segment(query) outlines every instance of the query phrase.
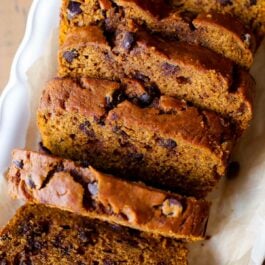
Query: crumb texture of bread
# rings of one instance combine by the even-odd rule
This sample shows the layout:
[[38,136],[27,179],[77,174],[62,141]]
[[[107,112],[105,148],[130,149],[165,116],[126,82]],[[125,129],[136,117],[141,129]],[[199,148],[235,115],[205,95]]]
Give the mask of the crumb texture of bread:
[[145,186],[141,184],[133,182],[128,182],[100,172],[94,169],[72,161],[39,153],[21,150],[14,150],[12,163],[8,172],[9,191],[12,196],[33,203],[44,203],[48,205],[70,211],[81,215],[99,219],[106,221],[159,235],[192,241],[200,240],[204,238],[209,212],[209,203],[203,200],[197,200],[190,197],[186,197]]
[[150,265],[165,264],[187,265],[187,251],[184,245],[174,240],[154,236],[131,229],[103,222],[82,217],[54,208],[49,208],[43,205],[26,205],[21,207],[5,228],[0,232],[0,264],[15,265],[15,264],[54,265],[70,265],[74,264],[83,265],[111,265],[125,264],[129,265],[142,264]]
[[166,41],[158,37],[155,38],[145,31],[141,30],[134,32],[119,30],[112,40],[112,44],[106,39],[102,30],[96,26],[90,26],[86,27],[78,27],[69,32],[64,43],[61,47],[59,53],[59,67],[58,72],[61,77],[69,76],[74,78],[76,77],[85,76],[119,81],[126,77],[133,78],[140,80],[147,80],[155,84],[163,95],[172,96],[185,99],[202,108],[209,109],[217,112],[224,116],[233,119],[243,131],[247,128],[253,115],[253,92],[255,83],[250,75],[247,71],[237,68],[232,62],[221,56],[205,48],[181,42],[171,41]]
[[44,146],[56,155],[75,160],[86,160],[97,169],[128,179],[142,181],[149,185],[198,197],[203,197],[215,186],[221,176],[225,174],[228,160],[236,138],[233,125],[215,113],[199,109],[189,105],[185,101],[165,96],[160,96],[155,86],[148,83],[144,85],[136,80],[126,79],[123,84],[99,79],[82,78],[78,81],[68,78],[61,79],[57,78],[49,82],[44,90],[38,112],[38,124]]
[[62,6],[61,12],[60,35],[60,43],[63,43],[70,28],[75,26],[102,25],[107,29],[111,31],[119,26],[123,23],[130,25],[132,21],[137,24],[144,27],[153,33],[157,33],[166,38],[173,38],[193,44],[200,45],[210,49],[230,59],[243,67],[249,68],[253,61],[253,53],[255,52],[256,44],[255,37],[249,27],[245,27],[243,23],[230,14],[223,14],[218,10],[210,13],[204,12],[200,14],[197,12],[191,12],[191,9],[175,5],[166,1],[156,0],[139,1],[135,0],[131,1],[117,0],[108,1],[104,0],[90,1],[83,0],[79,2],[79,11],[69,17],[72,7],[69,0],[64,0]]

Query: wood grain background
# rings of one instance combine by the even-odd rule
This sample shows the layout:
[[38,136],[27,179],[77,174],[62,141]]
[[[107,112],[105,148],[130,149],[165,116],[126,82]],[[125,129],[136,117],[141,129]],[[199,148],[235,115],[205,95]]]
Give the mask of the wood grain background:
[[0,93],[1,93],[9,78],[10,69],[13,58],[16,51],[23,37],[26,23],[27,16],[32,0],[1,0],[0,9]]

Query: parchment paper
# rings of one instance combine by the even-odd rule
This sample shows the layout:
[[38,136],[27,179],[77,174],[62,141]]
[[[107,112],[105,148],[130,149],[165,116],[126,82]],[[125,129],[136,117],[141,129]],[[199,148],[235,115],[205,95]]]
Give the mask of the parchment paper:
[[[190,265],[261,265],[265,255],[265,40],[257,53],[251,72],[257,82],[256,91],[255,116],[251,126],[244,134],[233,155],[233,159],[239,162],[241,167],[239,176],[231,180],[222,179],[215,191],[210,194],[209,198],[213,203],[207,233],[209,239],[203,242],[188,245],[190,252],[189,259]],[[36,62],[28,72],[28,76],[31,96],[31,120],[28,133],[26,149],[37,150],[37,146],[39,139],[36,123],[36,110],[42,89],[46,81],[55,76],[57,64],[57,30],[47,43],[43,57]],[[19,202],[11,201],[7,194],[5,181],[0,179],[0,209],[1,215],[0,225],[3,225],[13,214]]]

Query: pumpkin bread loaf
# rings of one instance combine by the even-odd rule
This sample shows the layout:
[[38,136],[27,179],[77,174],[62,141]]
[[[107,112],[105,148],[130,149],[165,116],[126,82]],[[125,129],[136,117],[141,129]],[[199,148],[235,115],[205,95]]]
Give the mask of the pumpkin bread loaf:
[[148,187],[138,183],[128,182],[99,172],[89,166],[52,156],[23,150],[16,150],[13,152],[12,163],[8,173],[9,189],[11,196],[18,198],[23,199],[29,202],[40,203],[70,211],[78,214],[125,226],[159,235],[192,241],[203,239],[205,233],[209,212],[209,204],[205,201],[166,192]]
[[181,244],[174,240],[154,236],[131,229],[115,225],[111,225],[101,221],[92,220],[64,211],[54,208],[50,208],[43,205],[25,205],[19,209],[14,217],[0,233],[0,264],[4,265],[19,264],[27,265],[31,264],[38,265],[70,265],[74,264],[81,265],[98,265],[125,264],[129,265],[142,264],[150,265],[165,264],[187,265],[187,249]]
[[64,42],[67,33],[71,27],[76,26],[100,25],[108,29],[113,26],[118,27],[120,22],[132,20],[138,24],[143,26],[151,32],[156,33],[167,38],[173,38],[206,47],[234,61],[238,64],[249,69],[253,61],[253,54],[255,51],[255,37],[249,29],[245,28],[241,22],[228,14],[224,15],[220,13],[205,13],[199,14],[188,12],[184,8],[175,7],[168,2],[163,0],[148,0],[144,1],[132,0],[131,1],[125,0],[96,0],[92,1],[85,0],[77,1],[63,0],[61,15],[60,44]]
[[146,32],[141,30],[134,32],[119,30],[116,34],[112,43],[110,45],[99,27],[95,26],[74,28],[67,36],[67,38],[59,53],[59,75],[72,77],[85,76],[118,80],[128,77],[155,83],[159,88],[161,93],[165,95],[179,97],[189,101],[198,106],[215,111],[226,117],[229,117],[235,121],[242,130],[247,128],[252,117],[253,92],[254,82],[251,76],[245,71],[237,68],[228,60],[202,47],[187,44],[182,42],[168,41],[158,38],[154,38]]
[[123,84],[99,79],[83,78],[76,80],[68,78],[62,79],[57,78],[49,82],[44,90],[38,112],[38,124],[43,143],[53,154],[76,160],[87,160],[98,169],[120,176],[135,180],[139,180],[158,187],[200,197],[210,191],[225,173],[231,150],[235,140],[234,126],[213,112],[198,109],[189,105],[185,102],[171,97],[160,96],[155,86],[148,84],[144,85],[134,80],[124,80]]

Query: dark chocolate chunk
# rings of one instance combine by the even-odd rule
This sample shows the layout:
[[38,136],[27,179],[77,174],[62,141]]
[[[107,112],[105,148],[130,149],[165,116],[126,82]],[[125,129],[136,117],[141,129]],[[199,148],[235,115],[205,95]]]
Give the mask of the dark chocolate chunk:
[[68,7],[67,6],[68,12],[68,19],[72,19],[73,18],[77,15],[81,14],[82,12],[82,10],[80,6],[81,6],[81,3],[74,1],[70,1]]
[[228,179],[232,179],[236,178],[239,174],[240,170],[240,166],[239,162],[235,161],[234,161],[230,163],[228,167],[227,173],[227,177]]
[[257,4],[257,0],[250,0],[250,6],[255,5]]
[[135,37],[133,33],[131,32],[126,32],[123,37],[122,43],[122,47],[126,50],[129,51],[133,46],[135,42]]
[[126,96],[123,90],[124,89],[118,89],[113,92],[112,96],[107,96],[106,99],[106,108],[109,110],[113,109],[113,108],[126,99]]
[[164,139],[160,138],[159,140],[158,138],[158,143],[159,145],[168,149],[172,149],[176,147],[177,145],[175,141],[171,139]]
[[163,63],[162,65],[162,69],[165,75],[172,75],[178,73],[180,71],[180,67],[176,65],[174,65],[167,63]]
[[88,185],[88,189],[89,193],[93,196],[96,196],[98,193],[98,183],[96,182],[92,182],[94,183],[89,183]]
[[23,169],[24,165],[23,160],[14,160],[13,162],[17,168],[22,169]]
[[74,49],[70,51],[65,51],[63,55],[64,58],[68,63],[72,63],[74,59],[79,57],[79,53]]
[[148,93],[145,93],[139,96],[139,104],[141,107],[145,107],[150,105],[152,103],[153,99]]
[[228,5],[232,5],[233,4],[232,0],[218,0],[220,4],[224,6]]

